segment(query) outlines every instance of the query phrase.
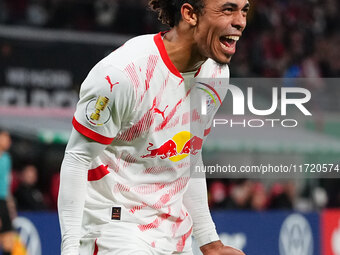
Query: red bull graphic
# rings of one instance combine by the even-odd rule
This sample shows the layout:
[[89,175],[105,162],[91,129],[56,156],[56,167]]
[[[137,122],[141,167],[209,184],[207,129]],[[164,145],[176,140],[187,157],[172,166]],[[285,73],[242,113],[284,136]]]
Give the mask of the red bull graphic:
[[166,141],[163,145],[158,148],[154,149],[151,149],[149,148],[155,146],[151,143],[149,143],[150,146],[146,149],[151,153],[143,156],[141,157],[143,158],[155,158],[156,156],[160,156],[161,159],[165,159],[169,157],[173,157],[173,156],[177,155],[176,147],[177,147],[176,143],[172,140]]
[[167,141],[157,148],[152,149],[155,144],[149,143],[150,146],[147,148],[148,154],[141,156],[143,158],[154,158],[158,157],[161,159],[165,159],[169,158],[170,161],[176,162],[181,160],[185,158],[190,155],[195,155],[201,150],[203,143],[203,139],[197,136],[193,136],[190,132],[186,131],[182,131],[174,136],[173,138]]
[[189,154],[196,155],[202,147],[203,143],[203,139],[200,138],[196,136],[195,136],[189,140],[184,146],[180,154]]

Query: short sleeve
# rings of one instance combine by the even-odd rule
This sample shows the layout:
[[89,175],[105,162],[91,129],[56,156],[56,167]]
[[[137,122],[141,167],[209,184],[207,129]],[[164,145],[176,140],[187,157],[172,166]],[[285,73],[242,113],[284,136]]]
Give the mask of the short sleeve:
[[134,105],[134,92],[124,73],[117,68],[107,63],[99,62],[91,71],[81,86],[80,93],[80,97],[72,123],[74,127],[78,132],[95,141],[104,144],[111,144],[117,134],[121,130],[122,125],[129,117]]

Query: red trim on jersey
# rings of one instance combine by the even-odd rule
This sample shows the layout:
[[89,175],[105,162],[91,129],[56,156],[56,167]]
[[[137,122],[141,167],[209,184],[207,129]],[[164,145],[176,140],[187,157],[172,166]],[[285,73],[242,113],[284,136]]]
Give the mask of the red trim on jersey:
[[160,53],[161,57],[163,61],[167,67],[173,74],[182,79],[183,79],[182,75],[181,74],[171,61],[165,48],[165,46],[162,37],[165,33],[166,32],[161,32],[154,36],[154,40],[157,47]]
[[101,179],[105,176],[110,173],[108,169],[108,166],[101,165],[97,167],[97,168],[89,170],[88,173],[88,181],[97,181]]
[[210,133],[211,129],[212,128],[207,128],[209,129],[205,129],[204,132],[204,136],[206,136]]
[[194,77],[196,78],[199,74],[201,70],[202,66],[200,66],[198,70],[195,74]]
[[108,145],[111,144],[114,139],[115,138],[112,138],[106,137],[95,132],[86,127],[81,124],[73,117],[72,123],[74,128],[80,133],[89,138],[93,140],[102,144]]
[[98,254],[98,250],[97,239],[95,241],[94,247],[95,245],[94,250],[94,251],[93,255],[97,255]]

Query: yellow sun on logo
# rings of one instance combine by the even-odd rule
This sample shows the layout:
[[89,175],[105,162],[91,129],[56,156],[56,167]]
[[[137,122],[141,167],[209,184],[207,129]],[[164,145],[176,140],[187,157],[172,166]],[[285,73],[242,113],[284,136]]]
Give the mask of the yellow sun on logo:
[[169,158],[169,159],[174,162],[177,162],[185,158],[189,155],[188,153],[180,154],[187,143],[192,138],[192,134],[188,131],[183,131],[181,132],[176,134],[172,139],[176,144],[177,146],[176,148],[178,155]]

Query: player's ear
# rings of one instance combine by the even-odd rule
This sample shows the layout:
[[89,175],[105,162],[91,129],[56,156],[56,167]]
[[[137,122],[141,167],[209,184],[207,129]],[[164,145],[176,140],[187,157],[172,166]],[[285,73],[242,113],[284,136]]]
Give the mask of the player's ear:
[[184,3],[181,8],[181,13],[183,21],[184,21],[190,25],[192,26],[196,26],[198,22],[198,17],[193,7],[193,6],[188,3]]

